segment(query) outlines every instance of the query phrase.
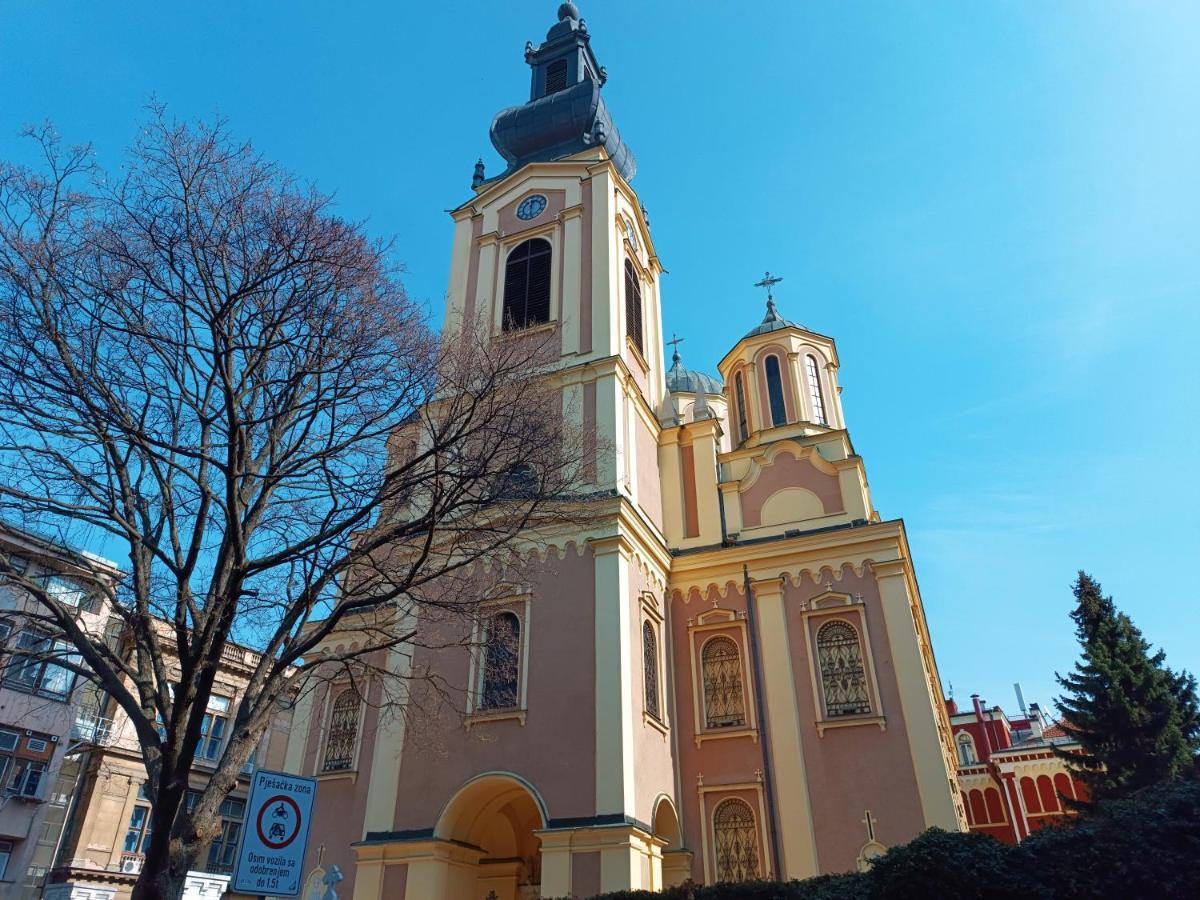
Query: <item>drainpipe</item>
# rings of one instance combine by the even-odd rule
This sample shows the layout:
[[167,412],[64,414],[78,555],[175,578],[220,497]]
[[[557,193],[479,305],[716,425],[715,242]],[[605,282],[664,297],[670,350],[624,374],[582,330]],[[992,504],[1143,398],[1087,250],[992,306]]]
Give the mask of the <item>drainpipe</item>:
[[781,882],[784,878],[780,853],[778,814],[774,793],[768,717],[762,690],[763,678],[759,646],[754,594],[747,564],[743,564],[743,570],[746,598],[750,651],[754,675],[754,696],[762,743],[764,792],[766,796],[771,840],[771,854],[774,876]]

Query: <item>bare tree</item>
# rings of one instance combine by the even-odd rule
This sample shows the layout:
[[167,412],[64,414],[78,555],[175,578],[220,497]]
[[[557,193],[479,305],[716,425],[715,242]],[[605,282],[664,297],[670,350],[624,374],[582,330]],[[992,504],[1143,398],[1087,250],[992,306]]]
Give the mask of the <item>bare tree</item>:
[[[0,165],[0,515],[24,526],[64,535],[81,526],[105,535],[126,576],[102,588],[124,628],[120,645],[81,629],[74,611],[0,555],[0,575],[36,599],[33,615],[63,635],[71,652],[55,659],[101,687],[134,723],[148,775],[152,833],[134,898],[174,898],[220,828],[218,810],[277,709],[333,665],[362,677],[386,650],[416,641],[416,619],[469,618],[487,590],[481,575],[498,552],[578,520],[584,505],[568,495],[589,450],[565,422],[560,392],[542,374],[543,343],[531,337],[498,339],[468,323],[443,343],[402,288],[388,247],[333,213],[329,198],[297,182],[217,125],[179,125],[154,110],[120,177],[107,181],[86,148],[65,148],[47,127],[30,133],[45,155],[42,168]],[[262,653],[232,719],[226,748],[193,811],[184,804],[208,700],[227,644],[235,640]],[[352,648],[331,656],[312,652],[333,632],[350,626],[358,637]]]

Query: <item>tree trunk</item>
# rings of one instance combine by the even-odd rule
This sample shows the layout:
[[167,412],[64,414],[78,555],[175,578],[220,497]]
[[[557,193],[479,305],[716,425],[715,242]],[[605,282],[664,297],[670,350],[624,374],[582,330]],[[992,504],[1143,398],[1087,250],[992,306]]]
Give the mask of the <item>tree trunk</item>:
[[150,825],[152,831],[145,852],[142,870],[132,890],[131,900],[180,900],[184,892],[187,873],[194,868],[200,854],[205,848],[193,840],[181,839],[176,819],[187,814],[180,808],[184,806],[187,788],[186,778],[182,784],[174,783],[174,779],[165,779],[151,810]]

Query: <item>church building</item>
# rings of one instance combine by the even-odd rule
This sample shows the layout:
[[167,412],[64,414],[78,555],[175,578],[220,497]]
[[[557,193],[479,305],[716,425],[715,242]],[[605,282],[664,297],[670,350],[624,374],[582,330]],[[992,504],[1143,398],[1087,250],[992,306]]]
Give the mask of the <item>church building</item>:
[[365,900],[526,900],[758,878],[787,879],[854,870],[931,826],[966,831],[951,732],[904,524],[873,507],[863,459],[854,451],[841,401],[835,340],[788,318],[765,276],[766,312],[734,327],[716,378],[686,367],[678,351],[667,358],[660,286],[663,265],[634,187],[635,159],[601,93],[607,78],[575,3],[566,2],[542,44],[525,48],[532,79],[529,101],[495,116],[490,135],[508,168],[488,179],[477,165],[472,196],[451,212],[454,224],[445,327],[447,336],[482,317],[499,341],[518,331],[550,337],[557,352],[551,367],[567,414],[602,439],[588,479],[603,515],[523,566],[521,582],[487,614],[486,628],[514,648],[505,666],[480,666],[478,653],[420,650],[397,665],[442,671],[447,683],[469,685],[462,713],[431,724],[440,753],[406,733],[404,719],[333,686],[303,695],[297,704],[286,766],[320,781],[306,864],[314,887],[338,866],[340,895]]

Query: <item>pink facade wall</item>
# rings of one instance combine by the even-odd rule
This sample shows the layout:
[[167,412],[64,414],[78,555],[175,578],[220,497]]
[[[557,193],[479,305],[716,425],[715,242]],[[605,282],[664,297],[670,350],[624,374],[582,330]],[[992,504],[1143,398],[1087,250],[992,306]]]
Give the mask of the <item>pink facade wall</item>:
[[[465,782],[486,771],[505,771],[521,776],[539,791],[552,818],[595,815],[595,725],[594,560],[589,549],[581,557],[570,547],[565,558],[525,564],[510,580],[532,587],[529,617],[528,712],[524,726],[514,719],[480,723],[466,731],[459,711],[437,703],[429,688],[417,685],[413,705],[433,708],[429,715],[410,725],[401,765],[394,830],[433,829],[443,808]],[[470,655],[465,647],[439,651],[417,650],[414,669],[427,670],[460,692],[467,684]],[[463,702],[461,692],[454,698],[460,707]]]
[[825,515],[845,511],[838,476],[819,471],[808,459],[798,459],[791,452],[783,451],[776,456],[773,463],[765,467],[751,486],[740,493],[743,521],[747,527],[757,527],[761,522],[762,508],[774,493],[780,490],[793,487],[801,487],[814,493],[822,503]]
[[657,438],[638,416],[635,427],[638,489],[638,504],[660,531],[663,526],[663,518],[661,492],[661,481],[658,464]]
[[[632,674],[634,695],[631,723],[634,739],[635,809],[627,812],[643,823],[652,823],[655,810],[655,802],[660,795],[674,796],[674,771],[671,733],[664,734],[644,719],[646,693],[642,650],[643,646],[642,627],[646,618],[640,598],[643,594],[653,595],[659,604],[659,615],[663,614],[661,593],[634,561],[630,566],[629,598],[632,605],[630,620],[630,636],[634,670]],[[661,714],[668,727],[674,727],[670,714],[669,699],[673,680],[667,672],[669,656],[666,643],[669,637],[663,625],[656,628],[659,647],[659,698]],[[614,813],[620,810],[602,810],[601,813]]]
[[827,589],[807,576],[797,585],[786,584],[784,595],[803,749],[813,820],[820,825],[816,833],[818,865],[821,871],[852,871],[860,849],[867,842],[864,812],[869,809],[876,820],[876,838],[887,847],[909,841],[926,827],[876,580],[869,570],[858,576],[847,566],[834,584],[835,591],[862,595],[886,730],[873,723],[829,729],[819,737],[809,665],[811,650],[803,625],[802,604]]

